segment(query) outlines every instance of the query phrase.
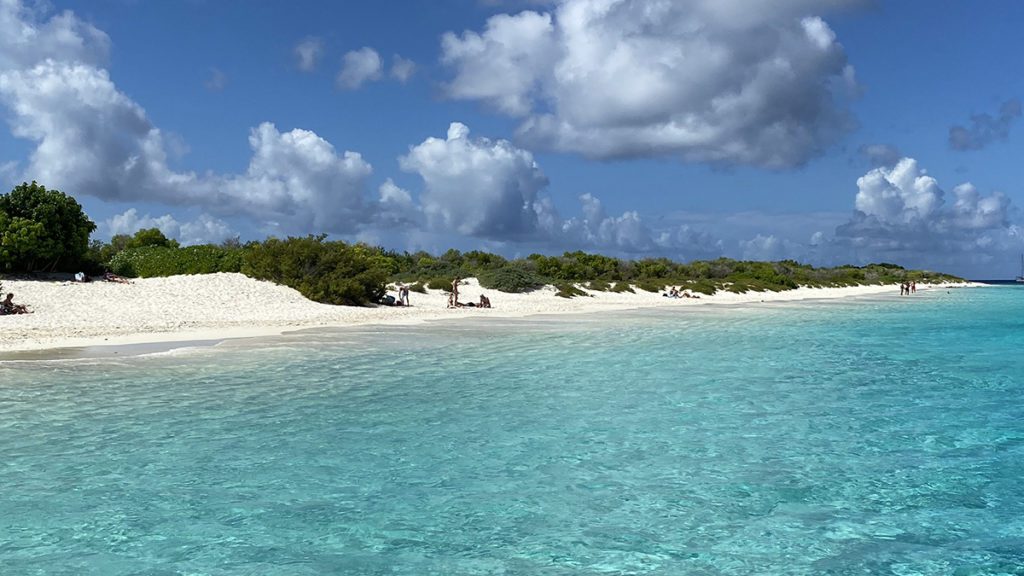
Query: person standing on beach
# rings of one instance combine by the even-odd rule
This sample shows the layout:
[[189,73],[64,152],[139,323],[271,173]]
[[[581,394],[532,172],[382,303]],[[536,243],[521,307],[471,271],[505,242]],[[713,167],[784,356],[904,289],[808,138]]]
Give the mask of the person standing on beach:
[[458,287],[460,283],[460,279],[457,275],[452,282],[452,300],[457,306],[458,300]]
[[407,285],[401,285],[399,289],[399,299],[404,306],[409,306],[409,289]]
[[911,284],[911,293],[916,293],[916,281],[912,281]]

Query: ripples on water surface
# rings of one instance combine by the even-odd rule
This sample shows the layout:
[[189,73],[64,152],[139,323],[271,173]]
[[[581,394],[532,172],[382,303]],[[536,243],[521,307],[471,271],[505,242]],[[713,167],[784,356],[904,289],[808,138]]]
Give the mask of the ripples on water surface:
[[256,350],[230,345],[195,352],[127,359],[1,365],[0,379],[0,574],[172,575],[455,574],[1024,574],[1024,290],[1010,287],[921,294],[914,298],[724,310],[656,311],[550,320],[356,330],[282,338]]

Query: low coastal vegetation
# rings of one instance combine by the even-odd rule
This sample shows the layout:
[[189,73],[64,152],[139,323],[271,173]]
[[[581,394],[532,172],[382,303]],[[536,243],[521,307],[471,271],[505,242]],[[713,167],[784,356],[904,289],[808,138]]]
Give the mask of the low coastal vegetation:
[[800,286],[831,287],[872,284],[959,282],[964,280],[947,274],[908,269],[889,263],[819,268],[789,260],[773,262],[739,261],[725,258],[684,263],[664,258],[622,259],[579,251],[555,255],[534,254],[514,260],[486,252],[449,250],[443,254],[397,252],[364,244],[328,240],[326,235],[267,239],[242,243],[236,239],[218,244],[182,246],[155,228],[141,230],[133,235],[116,235],[108,242],[88,239],[96,227],[73,198],[34,183],[17,186],[10,194],[0,195],[0,273],[79,272],[98,274],[108,270],[126,278],[234,272],[292,287],[314,301],[335,304],[366,305],[381,301],[389,284],[406,283],[412,291],[450,289],[453,277],[476,277],[484,288],[507,292],[526,292],[551,284],[560,296],[570,298],[588,294],[583,290],[621,292],[664,292],[668,286],[708,295],[723,290],[734,292],[789,290]]

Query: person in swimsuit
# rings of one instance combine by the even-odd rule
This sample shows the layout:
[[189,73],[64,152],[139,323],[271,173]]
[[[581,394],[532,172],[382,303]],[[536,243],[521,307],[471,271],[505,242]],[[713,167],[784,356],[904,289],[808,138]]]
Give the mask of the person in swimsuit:
[[8,293],[5,300],[0,305],[0,315],[26,314],[30,312],[25,305],[18,305],[13,302],[14,293]]

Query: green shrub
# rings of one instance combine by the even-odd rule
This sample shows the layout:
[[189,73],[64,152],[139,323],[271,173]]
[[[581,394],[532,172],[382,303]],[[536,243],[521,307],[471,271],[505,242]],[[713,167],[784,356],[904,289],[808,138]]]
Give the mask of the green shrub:
[[587,287],[591,290],[605,292],[610,290],[611,288],[610,284],[606,281],[598,279],[589,282]]
[[580,289],[575,284],[559,284],[555,286],[557,290],[556,296],[569,299],[578,296],[587,296],[587,293]]
[[617,282],[611,287],[611,291],[617,293],[629,292],[630,293],[635,293],[634,289],[626,282]]
[[718,289],[714,283],[708,280],[699,280],[688,284],[684,287],[689,290],[707,295],[712,295],[716,293]]
[[426,294],[427,290],[425,285],[419,281],[408,286],[409,291],[424,294]]
[[427,281],[426,287],[433,290],[443,290],[447,292],[451,292],[453,277],[451,278],[432,278]]
[[183,274],[204,274],[220,272],[240,272],[244,252],[240,249],[227,249],[212,245],[202,245],[180,248],[168,246],[149,245],[125,250],[118,253],[110,260],[109,267],[114,273],[128,277],[162,277]]
[[755,282],[751,282],[737,281],[726,286],[726,290],[733,293],[760,292],[766,290],[763,286]]
[[665,283],[661,281],[651,280],[643,280],[637,283],[637,287],[647,292],[657,293],[662,292],[665,287]]
[[497,290],[508,293],[518,293],[532,291],[546,284],[541,277],[534,273],[517,266],[505,266],[497,269],[485,271],[478,278],[480,285],[484,288]]
[[295,288],[306,297],[314,301],[331,304],[365,305],[378,302],[385,296],[386,281],[393,269],[393,260],[378,250],[362,244],[349,245],[343,242],[324,242],[325,236],[309,236],[297,238],[293,237],[282,240],[274,238],[247,246],[242,272],[256,279],[267,280]]

